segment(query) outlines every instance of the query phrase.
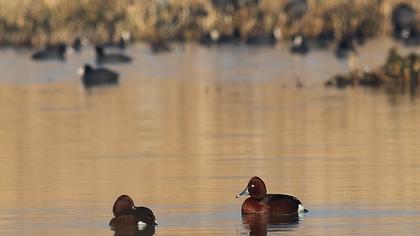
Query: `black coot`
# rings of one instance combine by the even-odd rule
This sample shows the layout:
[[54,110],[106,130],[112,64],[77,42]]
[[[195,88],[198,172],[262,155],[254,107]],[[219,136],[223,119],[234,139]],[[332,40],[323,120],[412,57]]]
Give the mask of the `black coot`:
[[65,58],[66,46],[64,43],[60,43],[56,45],[48,45],[45,47],[34,52],[31,57],[32,57],[33,60],[54,60],[58,59],[59,60],[64,60]]
[[83,66],[82,71],[82,80],[83,84],[87,87],[102,85],[108,85],[117,84],[118,80],[119,74],[108,69],[104,68],[98,68],[94,69],[94,68],[87,64]]
[[409,5],[405,3],[403,3],[398,5],[393,9],[392,16],[392,22],[394,29],[395,37],[399,38],[402,37],[404,32],[412,30],[415,26],[416,22],[416,13],[414,9]]
[[344,35],[340,40],[337,45],[335,52],[336,57],[342,59],[344,59],[348,57],[351,52],[356,53],[356,49],[354,43],[354,39],[353,35]]
[[131,58],[125,54],[119,53],[106,54],[104,48],[101,46],[97,46],[95,47],[96,55],[96,59],[97,63],[126,63],[131,62]]
[[308,53],[309,49],[308,45],[304,36],[300,34],[296,34],[298,35],[293,36],[290,48],[290,51],[293,53],[304,55],[304,54]]

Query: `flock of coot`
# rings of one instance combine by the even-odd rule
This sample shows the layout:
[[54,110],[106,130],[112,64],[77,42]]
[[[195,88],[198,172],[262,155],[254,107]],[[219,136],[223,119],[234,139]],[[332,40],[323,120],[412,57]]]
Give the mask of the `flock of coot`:
[[[104,67],[103,64],[128,63],[132,60],[130,56],[126,55],[123,51],[126,47],[127,41],[121,37],[120,41],[113,43],[107,43],[95,46],[96,60],[95,59],[98,69],[88,64],[83,65],[79,70],[83,84],[86,87],[101,85],[117,84],[118,82],[119,74]],[[48,44],[44,47],[35,51],[32,55],[31,58],[38,61],[59,60],[65,60],[68,49],[78,52],[82,49],[82,41],[78,36],[70,46],[63,43],[52,44]],[[109,53],[105,52],[107,48],[116,48],[120,49],[117,53],[116,51]]]
[[[113,84],[118,83],[118,73],[109,70],[103,67],[103,64],[122,63],[128,63],[132,61],[131,57],[125,54],[124,50],[129,39],[129,33],[121,35],[120,39],[115,42],[110,42],[95,46],[97,69],[86,63],[81,70],[83,84],[88,87],[96,85]],[[357,45],[363,44],[368,36],[363,33],[365,25],[361,24],[351,32],[343,32],[340,38],[336,39],[335,34],[330,27],[326,26],[316,38],[307,39],[303,33],[297,33],[290,38],[290,52],[297,54],[304,55],[308,53],[311,47],[315,44],[320,48],[325,48],[335,41],[335,56],[338,58],[346,58],[352,53],[356,52]],[[395,39],[401,41],[407,45],[414,46],[420,45],[420,25],[414,8],[405,3],[401,3],[393,9],[391,18],[393,29],[393,35]],[[63,43],[58,43],[53,45],[49,44],[33,53],[31,59],[38,60],[64,60],[68,46]],[[231,36],[223,35],[216,30],[212,30],[207,34],[203,34],[198,42],[204,45],[228,43],[237,41],[240,37],[240,33],[238,29],[234,30]],[[303,16],[308,10],[308,4],[306,0],[289,0],[284,8],[288,15],[288,22],[292,23]],[[275,28],[270,36],[249,36],[244,42],[249,45],[272,45],[276,43],[281,35],[280,29]],[[160,39],[149,42],[151,51],[155,53],[171,51],[168,41]],[[232,5],[225,5],[227,11],[230,8],[240,7],[245,4],[258,4],[258,0],[250,1],[245,1],[237,0],[233,1],[213,0],[213,4],[220,7],[225,6],[221,3],[232,2]],[[82,46],[82,39],[76,38],[70,47],[75,51],[80,51]],[[119,51],[107,52],[107,48],[116,48],[120,49]]]

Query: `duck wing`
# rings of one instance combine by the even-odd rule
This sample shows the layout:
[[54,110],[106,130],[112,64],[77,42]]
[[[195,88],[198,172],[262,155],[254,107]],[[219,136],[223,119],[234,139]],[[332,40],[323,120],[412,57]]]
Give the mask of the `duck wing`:
[[107,78],[111,78],[116,79],[118,77],[118,73],[112,71],[104,68],[98,68],[98,70],[97,68],[95,72],[97,75],[97,77]]
[[133,215],[134,215],[141,221],[147,224],[148,225],[157,225],[156,219],[151,209],[150,209],[146,207],[140,206],[141,207],[137,207],[133,208]]
[[123,225],[138,224],[139,222],[143,222],[147,225],[157,225],[155,217],[153,213],[149,208],[141,206],[142,207],[136,207],[128,209],[126,209],[120,212],[119,216],[112,219],[110,223],[111,226],[119,225]]
[[270,212],[274,213],[275,214],[297,214],[301,207],[303,207],[301,201],[295,197],[293,196],[282,194],[267,194],[265,198],[262,200],[268,205],[269,205]]

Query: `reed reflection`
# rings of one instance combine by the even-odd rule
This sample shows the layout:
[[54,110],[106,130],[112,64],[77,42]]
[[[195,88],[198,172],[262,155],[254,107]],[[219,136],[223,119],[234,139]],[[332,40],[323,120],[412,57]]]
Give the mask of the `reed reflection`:
[[155,234],[155,226],[153,225],[147,225],[142,228],[139,229],[138,225],[130,225],[128,226],[124,226],[114,227],[110,229],[113,231],[114,231],[114,236],[150,236]]
[[290,231],[294,229],[299,227],[299,220],[301,219],[301,215],[297,214],[283,215],[257,214],[242,214],[242,223],[245,228],[249,229],[249,235],[256,236],[262,236],[267,235],[268,231],[269,232]]

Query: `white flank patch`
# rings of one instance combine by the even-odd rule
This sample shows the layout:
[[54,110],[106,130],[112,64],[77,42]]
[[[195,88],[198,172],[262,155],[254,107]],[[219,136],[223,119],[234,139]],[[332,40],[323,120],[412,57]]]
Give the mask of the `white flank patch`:
[[147,224],[141,221],[139,221],[138,224],[138,226],[140,230],[145,228]]
[[301,204],[299,204],[298,207],[298,212],[304,212],[305,209],[303,205]]

